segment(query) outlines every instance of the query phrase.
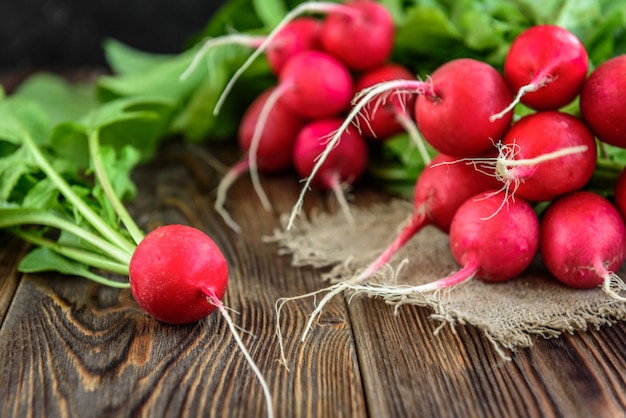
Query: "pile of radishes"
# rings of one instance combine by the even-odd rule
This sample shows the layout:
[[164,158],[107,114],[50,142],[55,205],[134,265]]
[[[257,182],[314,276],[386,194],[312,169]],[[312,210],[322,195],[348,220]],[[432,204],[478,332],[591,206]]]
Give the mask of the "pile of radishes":
[[[348,126],[367,104],[381,95],[396,91],[415,91],[414,117],[424,140],[440,153],[423,172],[416,183],[414,195],[415,212],[398,236],[374,262],[352,280],[334,286],[331,295],[346,289],[364,289],[359,283],[372,276],[414,234],[427,224],[432,224],[449,234],[450,249],[462,269],[450,276],[428,284],[407,288],[368,286],[368,292],[377,294],[428,291],[451,286],[474,277],[487,282],[503,281],[515,278],[539,255],[552,275],[566,285],[577,288],[601,287],[615,299],[626,300],[617,292],[625,286],[616,273],[626,258],[625,201],[626,173],[617,184],[614,201],[585,188],[595,171],[598,154],[604,143],[626,148],[626,56],[619,56],[600,65],[589,74],[589,61],[584,47],[572,33],[558,26],[541,25],[529,28],[514,40],[506,57],[503,75],[487,64],[471,59],[455,59],[439,67],[427,81],[401,80],[380,83],[358,93],[360,99],[343,125]],[[342,130],[338,130],[316,162],[323,165],[327,153],[341,141]],[[580,117],[561,109],[580,97]],[[524,117],[513,117],[518,102],[528,107]],[[292,218],[299,209],[296,205]]]
[[[238,133],[238,144],[243,157],[225,176],[218,189],[216,209],[233,229],[239,230],[237,223],[231,219],[224,207],[227,190],[242,173],[249,172],[258,195],[266,209],[271,206],[260,185],[258,173],[275,173],[293,169],[301,177],[311,178],[311,185],[319,189],[333,191],[349,220],[350,216],[344,197],[344,187],[349,186],[364,175],[368,162],[368,141],[381,141],[403,131],[416,133],[411,111],[414,101],[413,94],[395,93],[363,109],[352,129],[342,129],[356,92],[384,81],[402,79],[415,80],[415,76],[406,68],[389,60],[394,46],[395,29],[391,14],[383,5],[369,0],[353,0],[342,4],[319,2],[303,3],[289,13],[282,22],[266,37],[226,36],[236,42],[256,48],[247,61],[231,79],[215,109],[218,113],[223,99],[239,76],[260,54],[264,53],[276,81],[253,101],[243,115]],[[342,128],[341,137],[321,166],[313,171],[318,157],[326,147],[326,141]],[[316,13],[316,17],[302,15],[306,13]]]

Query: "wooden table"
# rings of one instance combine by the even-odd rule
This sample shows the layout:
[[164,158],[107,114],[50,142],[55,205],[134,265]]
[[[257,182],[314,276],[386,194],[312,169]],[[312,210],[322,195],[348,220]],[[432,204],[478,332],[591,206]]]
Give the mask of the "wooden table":
[[[290,257],[277,255],[277,246],[262,240],[279,226],[279,215],[290,210],[301,188],[294,175],[263,177],[263,184],[275,210],[263,211],[246,176],[229,191],[228,208],[245,232],[239,235],[228,229],[212,209],[212,193],[218,178],[198,153],[169,143],[155,163],[136,172],[140,194],[131,207],[138,221],[146,230],[164,222],[182,222],[203,228],[221,247],[230,265],[230,285],[224,302],[237,313],[233,318],[244,331],[242,337],[269,384],[278,417],[626,417],[626,325],[622,324],[550,340],[537,340],[533,347],[512,353],[512,361],[504,361],[476,329],[469,327],[444,328],[435,335],[438,322],[429,318],[429,310],[404,305],[395,316],[392,308],[380,301],[361,298],[332,300],[304,343],[299,336],[314,305],[310,298],[292,302],[284,306],[282,327],[290,370],[280,365],[274,305],[277,298],[305,293],[324,286],[317,270],[290,267]],[[0,416],[5,417],[198,417],[264,417],[265,403],[260,385],[235,344],[225,322],[217,313],[194,325],[169,327],[148,317],[134,304],[129,291],[103,287],[82,279],[53,274],[18,274],[14,268],[27,247],[7,234],[0,234]],[[309,193],[304,209],[336,210],[332,199],[321,193]],[[354,191],[356,204],[366,204],[386,197],[362,185]]]

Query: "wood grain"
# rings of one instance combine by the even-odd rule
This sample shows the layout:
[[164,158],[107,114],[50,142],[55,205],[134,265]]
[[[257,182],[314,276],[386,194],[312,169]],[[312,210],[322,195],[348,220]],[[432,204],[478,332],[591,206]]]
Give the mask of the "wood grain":
[[[279,298],[303,294],[325,286],[316,270],[290,267],[290,257],[277,255],[277,248],[263,239],[279,226],[279,216],[289,211],[300,189],[293,175],[263,177],[263,185],[274,206],[270,212],[261,207],[248,178],[241,178],[228,193],[228,210],[246,233],[237,234],[227,227],[212,209],[214,188],[218,178],[197,155],[170,144],[163,150],[164,158],[137,172],[140,196],[130,207],[145,230],[163,223],[182,222],[202,228],[214,238],[229,261],[230,283],[224,302],[230,307],[245,343],[270,385],[277,417],[555,417],[626,417],[626,325],[622,323],[609,327],[548,340],[537,339],[533,347],[510,353],[512,361],[504,361],[476,328],[461,326],[440,328],[427,309],[404,305],[397,310],[379,300],[355,298],[349,303],[339,296],[329,303],[304,342],[299,339],[314,305],[313,298],[293,300],[284,306],[280,322],[289,370],[281,364],[274,302]],[[6,312],[0,331],[0,416],[93,417],[264,417],[265,404],[258,381],[241,355],[222,318],[216,314],[189,326],[169,326],[151,319],[138,308],[128,291],[105,288],[80,279],[53,274],[19,275],[13,270],[24,247],[10,237],[0,248],[0,309]],[[323,193],[309,193],[304,209],[337,210],[332,198]],[[381,198],[381,194],[364,188],[355,190],[354,200],[361,205]]]

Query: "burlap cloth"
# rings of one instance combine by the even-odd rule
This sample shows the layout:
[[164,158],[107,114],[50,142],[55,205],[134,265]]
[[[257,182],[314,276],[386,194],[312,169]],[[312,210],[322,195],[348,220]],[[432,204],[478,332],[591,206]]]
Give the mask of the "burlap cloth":
[[[612,300],[600,289],[581,290],[568,288],[550,277],[538,258],[523,276],[504,283],[488,284],[475,279],[444,291],[426,295],[385,296],[385,300],[391,304],[413,304],[432,308],[433,316],[444,324],[469,324],[480,329],[503,355],[503,348],[510,349],[531,346],[536,337],[553,338],[565,332],[571,333],[610,324],[626,318],[626,304]],[[355,222],[351,226],[342,213],[331,214],[319,212],[312,213],[309,219],[299,219],[290,230],[279,229],[267,240],[278,244],[280,254],[291,255],[293,266],[312,266],[318,268],[325,283],[320,283],[320,289],[331,283],[348,279],[375,259],[397,233],[410,216],[412,208],[408,202],[396,200],[367,207],[351,207]],[[448,248],[448,236],[433,227],[426,227],[409,241],[374,278],[373,282],[416,285],[441,278],[459,269]],[[363,292],[367,296],[376,296],[376,292]],[[619,276],[626,277],[623,268]]]

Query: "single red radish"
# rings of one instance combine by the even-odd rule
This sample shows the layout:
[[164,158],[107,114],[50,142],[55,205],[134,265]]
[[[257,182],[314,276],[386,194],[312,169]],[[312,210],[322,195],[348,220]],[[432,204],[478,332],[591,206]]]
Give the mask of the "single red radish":
[[323,49],[343,62],[348,68],[358,71],[366,71],[377,67],[388,61],[392,52],[395,33],[395,26],[390,12],[384,5],[370,0],[351,0],[342,4],[353,9],[358,13],[347,14],[342,10],[330,11],[324,18],[320,36]]
[[553,202],[543,214],[541,228],[540,252],[547,269],[557,280],[571,287],[584,289],[602,286],[606,293],[617,300],[626,301],[613,287],[624,289],[625,285],[615,273],[622,265],[626,257],[626,229],[624,222],[617,209],[605,198],[593,192],[587,191],[578,191],[564,196]]
[[414,80],[396,80],[380,83],[359,92],[354,100],[355,104],[342,124],[328,141],[311,174],[307,179],[298,200],[294,206],[287,227],[290,228],[301,209],[304,195],[310,186],[310,181],[331,151],[337,144],[344,133],[368,104],[382,95],[391,93],[410,92],[418,95],[415,108],[415,115],[418,127],[424,138],[437,151],[454,157],[463,158],[488,154],[493,150],[493,145],[499,141],[509,127],[513,116],[512,112],[494,122],[489,120],[491,114],[509,103],[512,98],[511,90],[500,73],[490,65],[473,59],[457,59],[444,64],[436,70],[428,81]]
[[497,110],[501,109],[512,100],[512,92],[502,75],[490,65],[473,59],[457,59],[444,64],[436,70],[425,84],[426,92],[419,95],[416,102],[415,117],[420,131],[427,142],[440,152],[461,158],[482,155],[489,152],[491,147],[500,140],[512,121],[513,113],[509,112],[493,122],[489,118]]
[[508,189],[517,196],[534,202],[549,201],[560,195],[580,189],[587,183],[593,174],[596,165],[597,153],[595,138],[583,121],[573,115],[557,111],[544,111],[528,115],[514,123],[504,137],[500,145],[501,155],[497,162],[496,171]]
[[245,172],[250,172],[255,188],[263,206],[268,210],[271,206],[261,186],[258,177],[258,171],[266,173],[274,173],[284,171],[292,167],[293,148],[297,135],[305,124],[306,120],[298,115],[283,103],[279,89],[275,86],[271,86],[258,96],[245,111],[238,129],[238,140],[239,148],[243,154],[243,158],[230,169],[222,179],[218,186],[215,204],[215,209],[232,229],[239,232],[240,228],[224,208],[227,191],[238,178]]
[[535,110],[556,110],[572,102],[578,94],[587,76],[589,61],[587,52],[583,44],[573,33],[562,27],[555,25],[545,24],[532,26],[521,33],[512,43],[505,59],[504,66],[504,74],[513,89],[518,92],[514,101],[500,112],[493,115],[494,119],[500,117],[510,111],[516,104],[520,102]]
[[334,116],[346,110],[354,93],[354,83],[351,75],[347,68],[336,59],[328,54],[318,51],[305,51],[293,57],[286,63],[279,76],[279,83],[284,86],[283,99],[284,103],[297,113],[306,118],[322,118]]
[[[272,43],[285,26],[302,15],[308,13],[329,14],[329,13],[345,15],[350,17],[350,21],[356,25],[362,26],[364,22],[369,22],[368,30],[364,37],[352,38],[348,33],[345,38],[350,40],[350,47],[358,50],[364,60],[371,60],[364,52],[370,44],[378,44],[380,40],[370,38],[373,33],[385,33],[374,26],[379,22],[385,25],[389,23],[386,19],[378,17],[369,17],[368,13],[384,14],[387,9],[370,0],[352,0],[342,4],[319,1],[310,1],[299,4],[287,14],[279,24],[268,34],[266,38],[233,75],[225,87],[214,108],[214,114],[218,114],[224,102],[237,80],[250,66]],[[312,76],[316,70],[315,67],[304,70]],[[393,36],[387,40],[393,48]],[[368,5],[364,6],[360,3],[372,3],[374,6]],[[356,7],[351,6],[352,3],[359,3]],[[339,83],[335,80],[330,83]],[[370,50],[371,55],[375,53]]]
[[503,191],[496,194],[487,192],[466,201],[457,211],[450,227],[450,247],[457,262],[463,266],[462,270],[439,283],[438,287],[446,287],[466,279],[474,275],[480,280],[487,282],[499,282],[513,279],[524,271],[530,264],[537,253],[539,242],[539,221],[531,206],[524,199],[516,199],[501,207],[504,196]]
[[134,252],[129,265],[130,289],[135,300],[149,314],[160,321],[171,324],[185,324],[197,321],[206,317],[220,305],[226,291],[228,282],[228,268],[226,260],[213,240],[200,230],[184,225],[168,225],[154,230],[141,241]]
[[272,418],[273,412],[271,396],[268,386],[259,369],[245,347],[233,322],[222,300],[226,292],[228,281],[228,265],[220,249],[210,237],[198,229],[184,225],[167,225],[158,228],[147,234],[138,244],[130,260],[129,269],[130,288],[133,296],[141,308],[158,320],[170,324],[184,324],[194,322],[206,317],[216,309],[221,313],[238,345],[260,382],[266,398],[267,415]]
[[[342,186],[348,184],[352,184],[362,176],[367,168],[368,152],[365,140],[356,130],[343,132],[342,140],[332,151],[311,182],[313,186],[333,191],[346,215],[351,219],[344,197]],[[316,162],[317,157],[324,148],[327,140],[343,122],[339,117],[312,121],[305,126],[297,136],[293,151],[293,163],[298,174],[303,177],[309,176]]]
[[598,139],[603,142],[626,149],[626,90],[626,55],[620,55],[604,62],[597,66],[584,84],[580,94],[580,107],[581,115]]

